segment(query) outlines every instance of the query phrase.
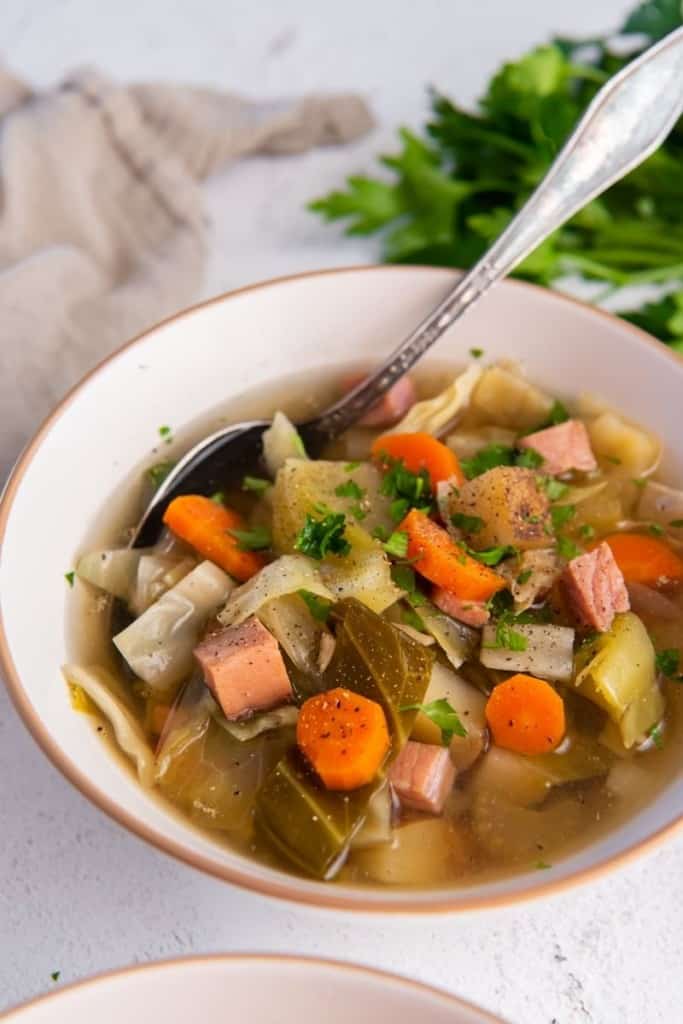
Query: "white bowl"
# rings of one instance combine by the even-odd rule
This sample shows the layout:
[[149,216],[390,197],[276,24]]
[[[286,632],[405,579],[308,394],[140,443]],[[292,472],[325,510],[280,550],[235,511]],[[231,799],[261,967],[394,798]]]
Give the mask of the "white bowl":
[[107,974],[69,987],[0,1016],[6,1024],[118,1024],[146,1024],[151,1018],[169,1024],[187,1024],[187,1020],[198,1020],[205,1024],[227,1024],[247,1021],[251,1024],[305,1024],[310,1021],[323,1021],[327,1024],[376,1024],[380,1021],[408,1024],[503,1024],[497,1018],[453,997],[414,982],[351,965],[309,959],[268,956],[215,956],[169,961]]
[[[104,503],[154,445],[159,424],[180,429],[225,400],[294,372],[383,356],[443,295],[455,279],[450,271],[424,268],[380,267],[308,274],[243,289],[178,315],[130,343],[86,377],[46,421],[18,463],[0,506],[0,655],[10,692],[29,729],[54,763],[90,799],[131,830],[203,871],[262,892],[312,904],[367,910],[450,910],[501,904],[544,893],[597,872],[661,838],[682,818],[683,778],[675,779],[648,807],[622,827],[542,873],[532,872],[472,887],[415,891],[349,887],[301,879],[261,865],[230,851],[172,814],[141,788],[100,741],[86,717],[74,713],[58,669],[65,659],[65,619],[70,593],[63,578]],[[683,364],[669,350],[624,322],[550,292],[520,283],[504,283],[442,339],[433,358],[463,363],[469,347],[484,347],[485,359],[513,356],[525,363],[534,379],[554,393],[596,392],[658,432],[668,448],[666,472],[683,479]]]

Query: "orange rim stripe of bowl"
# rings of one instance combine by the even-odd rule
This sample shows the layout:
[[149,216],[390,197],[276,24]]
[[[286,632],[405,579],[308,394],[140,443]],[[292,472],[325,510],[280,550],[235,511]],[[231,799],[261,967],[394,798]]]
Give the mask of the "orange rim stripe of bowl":
[[348,962],[302,955],[278,954],[237,954],[213,954],[174,958],[105,971],[62,987],[52,992],[38,996],[26,1002],[0,1013],[0,1021],[7,1020],[9,1024],[16,1017],[18,1024],[23,1020],[23,1014],[36,1006],[55,1000],[76,990],[92,987],[103,981],[127,978],[138,974],[173,969],[186,965],[219,963],[248,965],[255,963],[271,965],[292,964],[303,967],[327,967],[343,973],[384,980],[392,985],[432,998],[437,998],[454,1010],[462,1010],[479,1015],[483,1024],[506,1024],[501,1018],[494,1016],[480,1007],[449,992],[400,975]]
[[[75,765],[52,737],[28,699],[11,656],[0,611],[0,664],[11,699],[29,731],[52,763],[81,793],[113,819],[160,850],[212,876],[265,895],[322,908],[360,911],[364,913],[437,913],[498,908],[559,893],[579,883],[597,879],[617,866],[622,866],[659,844],[683,826],[683,813],[656,832],[595,865],[577,870],[567,877],[543,883],[519,892],[488,896],[469,897],[464,888],[456,898],[446,891],[440,900],[434,896],[435,890],[412,890],[409,898],[400,899],[388,892],[377,902],[365,898],[361,888],[342,891],[334,884],[319,883],[314,891],[298,892],[295,877],[283,873],[280,880],[254,878],[247,869],[219,864],[201,854],[190,852],[180,843],[168,838],[140,821],[90,782],[89,778]],[[447,268],[403,265],[392,266],[368,265],[304,272],[246,286],[197,304],[166,319],[124,344],[97,365],[72,388],[43,422],[16,462],[0,500],[0,559],[7,523],[15,495],[41,441],[83,388],[112,361],[162,327],[193,315],[206,308],[248,293],[298,280],[348,273],[447,273]],[[637,327],[572,297],[552,292],[553,301],[574,305],[593,315],[614,323],[680,367],[680,357]],[[508,285],[548,296],[548,289],[522,281],[507,281]]]

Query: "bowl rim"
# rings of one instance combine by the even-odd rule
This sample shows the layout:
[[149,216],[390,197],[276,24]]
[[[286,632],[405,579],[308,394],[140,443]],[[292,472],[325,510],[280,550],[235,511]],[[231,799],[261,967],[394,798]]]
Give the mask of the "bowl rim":
[[55,991],[41,994],[0,1012],[0,1021],[5,1021],[9,1024],[23,1024],[25,1013],[42,1004],[60,1000],[77,990],[94,988],[102,982],[122,980],[131,976],[146,973],[152,974],[191,965],[223,964],[248,966],[252,964],[273,965],[287,964],[296,967],[318,967],[331,968],[336,972],[379,980],[426,997],[439,1000],[449,1009],[466,1011],[479,1015],[482,1024],[507,1024],[503,1019],[461,997],[433,985],[381,969],[346,961],[309,955],[266,953],[216,953],[176,957],[102,971],[64,986]]
[[[434,914],[496,909],[558,894],[581,883],[596,880],[659,846],[683,826],[683,810],[671,822],[598,863],[577,869],[562,878],[545,881],[517,892],[469,896],[466,889],[458,890],[457,896],[445,889],[440,899],[433,889],[400,890],[400,897],[390,890],[382,893],[382,899],[367,899],[361,887],[342,890],[325,882],[314,883],[315,889],[299,890],[297,877],[279,871],[276,878],[259,878],[240,865],[220,864],[204,854],[189,850],[182,841],[169,838],[118,805],[105,791],[99,789],[61,747],[32,706],[11,655],[0,604],[0,671],[15,709],[39,747],[61,774],[87,799],[116,822],[157,849],[206,874],[254,892],[321,910],[341,910],[365,913]],[[369,264],[307,271],[273,278],[234,289],[192,305],[151,326],[111,352],[80,379],[46,417],[18,457],[0,496],[0,561],[13,500],[37,450],[53,426],[89,382],[119,356],[164,327],[245,294],[306,279],[351,273],[408,272],[463,274],[459,269],[409,264]],[[537,293],[613,323],[659,354],[666,356],[680,371],[681,359],[675,352],[633,324],[574,297],[521,280],[507,279],[504,285]]]

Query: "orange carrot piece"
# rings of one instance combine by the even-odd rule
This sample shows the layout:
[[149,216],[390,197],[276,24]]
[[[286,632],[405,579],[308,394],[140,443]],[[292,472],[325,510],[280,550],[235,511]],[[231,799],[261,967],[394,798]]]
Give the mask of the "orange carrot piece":
[[486,601],[494,594],[507,586],[506,580],[491,569],[467,554],[464,548],[455,542],[446,531],[417,509],[411,509],[397,529],[408,534],[408,557],[413,560],[413,566],[425,578],[451,592],[462,601]]
[[683,579],[683,561],[665,541],[656,537],[638,533],[615,533],[604,538],[612,550],[613,556],[627,583],[638,583],[653,586]]
[[166,509],[163,520],[174,534],[194,548],[205,558],[215,563],[239,581],[246,581],[258,572],[265,564],[263,557],[255,552],[241,550],[237,541],[229,531],[244,528],[244,521],[238,513],[206,497],[198,495],[184,495],[174,499]]
[[532,755],[547,753],[555,749],[563,739],[566,727],[564,703],[552,686],[545,681],[523,674],[516,674],[494,687],[486,705],[486,717],[495,745],[521,754]]
[[426,468],[433,485],[452,478],[454,483],[459,486],[466,480],[456,454],[444,444],[426,432],[385,434],[377,438],[372,445],[372,456],[381,462],[384,455],[401,460],[407,469],[414,473]]
[[309,698],[301,708],[297,723],[297,744],[326,787],[331,790],[353,790],[372,781],[386,757],[390,743],[386,718],[381,705],[344,688],[336,688]]

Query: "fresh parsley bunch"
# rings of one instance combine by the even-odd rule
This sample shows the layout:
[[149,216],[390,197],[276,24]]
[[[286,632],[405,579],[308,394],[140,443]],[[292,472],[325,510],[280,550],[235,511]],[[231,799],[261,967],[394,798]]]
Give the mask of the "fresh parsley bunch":
[[[493,242],[541,180],[570,131],[601,85],[638,53],[683,23],[680,0],[651,0],[638,6],[613,36],[583,41],[559,38],[502,67],[491,80],[476,112],[467,112],[443,95],[432,93],[432,117],[421,135],[401,129],[401,152],[379,159],[389,173],[385,178],[350,177],[345,191],[336,191],[310,205],[328,220],[348,219],[348,234],[383,233],[384,261],[471,267]],[[683,123],[679,122],[663,146],[638,168],[589,205],[527,257],[515,274],[546,286],[576,273],[616,289],[626,285],[683,282]],[[683,290],[629,314],[629,318],[683,352]],[[617,34],[633,43],[626,57],[612,43]]]

